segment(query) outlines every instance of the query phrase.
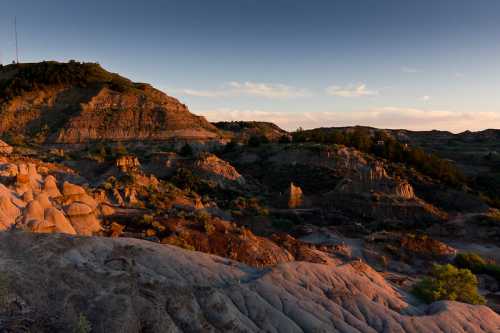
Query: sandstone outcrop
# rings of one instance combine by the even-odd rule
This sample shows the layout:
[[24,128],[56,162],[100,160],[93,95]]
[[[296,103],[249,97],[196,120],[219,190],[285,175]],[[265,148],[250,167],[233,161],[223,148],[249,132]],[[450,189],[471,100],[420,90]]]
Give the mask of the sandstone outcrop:
[[300,207],[303,203],[303,194],[301,189],[298,185],[297,187],[293,182],[291,183],[287,193],[288,195],[288,207],[291,208],[296,208]]
[[12,153],[13,151],[13,147],[4,142],[5,141],[0,140],[0,154],[8,155]]
[[70,220],[71,224],[74,228],[77,234],[87,236],[91,236],[100,231],[101,231],[101,226],[100,221],[96,218],[95,211],[88,205],[84,203],[80,202],[74,202],[66,209],[66,213]]
[[128,155],[127,156],[123,156],[118,158],[115,163],[116,163],[117,168],[121,171],[126,173],[136,171],[139,169],[140,165],[139,159],[136,156]]
[[430,305],[418,305],[406,294],[385,281],[383,277],[363,263],[353,262],[338,265],[334,263],[318,264],[303,262],[284,263],[273,268],[257,269],[224,258],[134,239],[92,238],[76,238],[66,235],[48,235],[20,233],[0,233],[0,268],[7,282],[6,310],[0,310],[0,330],[16,331],[21,321],[25,330],[39,332],[74,331],[81,316],[90,323],[93,332],[135,332],[146,327],[149,332],[192,332],[197,331],[220,332],[375,332],[458,332],[497,332],[500,325],[500,316],[485,306],[473,306],[455,302],[437,302]]
[[0,183],[0,229],[5,230],[13,228],[45,233],[62,233],[86,235],[92,235],[101,231],[101,225],[98,216],[98,204],[94,198],[88,194],[83,187],[65,181],[60,192],[57,180],[53,175],[47,175],[44,179],[37,171],[37,166],[33,163],[7,163],[0,164],[0,168],[5,172],[2,177],[13,180],[11,189]]
[[228,162],[223,160],[212,154],[204,153],[195,161],[194,166],[195,171],[206,177],[211,180],[215,181],[219,186],[225,187],[233,185],[244,185],[246,182],[243,176]]

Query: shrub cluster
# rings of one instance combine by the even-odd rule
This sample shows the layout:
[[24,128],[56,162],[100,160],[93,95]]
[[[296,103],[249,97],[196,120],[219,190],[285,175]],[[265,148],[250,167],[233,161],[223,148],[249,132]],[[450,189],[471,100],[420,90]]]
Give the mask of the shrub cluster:
[[456,256],[454,263],[457,267],[467,269],[471,271],[476,274],[486,274],[491,276],[495,278],[500,282],[500,266],[493,263],[489,263],[477,254],[473,253],[461,253]]
[[435,264],[429,276],[423,279],[414,287],[413,291],[416,296],[428,303],[441,300],[459,301],[471,304],[485,304],[485,299],[479,294],[477,289],[478,283],[476,276],[470,270],[458,268],[450,264],[442,265]]

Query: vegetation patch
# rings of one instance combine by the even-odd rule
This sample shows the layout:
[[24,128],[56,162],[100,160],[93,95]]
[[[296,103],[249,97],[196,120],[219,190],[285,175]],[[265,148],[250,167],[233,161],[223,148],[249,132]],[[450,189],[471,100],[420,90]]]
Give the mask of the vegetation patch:
[[416,296],[428,303],[443,300],[447,300],[463,302],[471,304],[485,304],[485,299],[477,292],[478,281],[476,277],[470,270],[458,268],[450,264],[442,265],[435,264],[429,276],[424,278],[414,287],[413,292]]

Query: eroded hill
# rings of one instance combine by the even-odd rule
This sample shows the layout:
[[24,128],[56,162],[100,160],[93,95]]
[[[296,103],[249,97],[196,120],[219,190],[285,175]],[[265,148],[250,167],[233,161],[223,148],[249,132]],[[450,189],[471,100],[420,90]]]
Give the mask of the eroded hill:
[[72,62],[68,63],[44,62],[31,64],[14,64],[0,68],[0,135],[23,141],[34,141],[38,143],[61,143],[70,144],[101,140],[116,141],[150,141],[167,140],[175,138],[207,140],[219,137],[217,129],[203,118],[190,113],[186,106],[175,99],[146,84],[134,83],[116,74],[107,72],[97,64]]

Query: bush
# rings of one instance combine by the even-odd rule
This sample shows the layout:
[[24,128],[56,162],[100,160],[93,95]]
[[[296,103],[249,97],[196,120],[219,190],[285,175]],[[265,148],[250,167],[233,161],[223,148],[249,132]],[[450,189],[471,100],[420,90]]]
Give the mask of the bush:
[[428,303],[441,300],[459,301],[471,304],[485,304],[485,299],[479,294],[477,289],[478,281],[474,274],[469,269],[460,269],[450,264],[444,265],[439,265],[435,264],[432,269],[430,276],[423,279],[414,287],[413,292],[416,296]]
[[470,271],[478,273],[477,272],[483,269],[483,268],[486,263],[484,259],[480,256],[478,254],[472,253],[459,253],[455,258],[454,263],[457,267],[472,270]]
[[188,144],[185,144],[181,149],[179,153],[181,156],[185,157],[189,157],[193,155],[193,151],[192,147]]
[[266,137],[262,135],[263,136],[252,135],[249,139],[247,144],[251,147],[258,147],[262,144],[266,144],[269,143],[269,139]]
[[128,150],[127,149],[124,145],[124,144],[120,142],[115,146],[113,148],[113,153],[115,157],[120,157],[124,156],[128,154]]
[[284,135],[279,138],[278,142],[284,144],[291,143],[291,139],[289,135]]
[[489,263],[485,260],[479,255],[474,253],[460,253],[455,257],[454,263],[457,267],[467,269],[471,271],[476,274],[486,274],[491,276],[495,278],[500,282],[500,266],[493,263]]
[[89,333],[92,331],[92,327],[85,315],[81,314],[80,314],[78,318],[78,321],[76,322],[74,332],[77,333]]

